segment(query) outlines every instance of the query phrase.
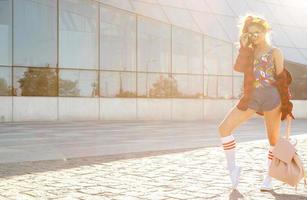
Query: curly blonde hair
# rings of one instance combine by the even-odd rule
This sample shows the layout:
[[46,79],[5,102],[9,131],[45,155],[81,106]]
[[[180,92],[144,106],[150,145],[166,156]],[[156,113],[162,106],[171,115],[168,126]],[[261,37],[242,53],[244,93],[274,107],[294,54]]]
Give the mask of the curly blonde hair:
[[[263,17],[259,15],[249,13],[244,16],[241,16],[239,19],[238,25],[239,29],[239,38],[240,38],[242,34],[248,32],[248,28],[252,25],[256,25],[259,27],[266,33],[265,38],[266,42],[269,44],[271,44],[271,38],[270,40],[271,34],[270,36],[271,30],[272,30],[270,25],[267,20]],[[236,44],[239,45],[239,42]]]

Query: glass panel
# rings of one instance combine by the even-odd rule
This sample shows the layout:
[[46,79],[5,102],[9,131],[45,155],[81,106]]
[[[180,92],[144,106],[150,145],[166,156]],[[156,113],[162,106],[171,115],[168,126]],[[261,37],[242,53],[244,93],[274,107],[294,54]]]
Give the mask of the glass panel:
[[172,46],[173,44],[172,50],[173,54],[172,59],[172,72],[175,73],[188,73],[201,74],[203,73],[202,58],[202,35],[183,29],[177,27],[173,27],[173,39]]
[[218,78],[218,96],[221,98],[227,99],[231,99],[232,97],[232,77],[228,77],[220,76]]
[[98,68],[98,10],[98,3],[93,1],[87,0],[77,0],[73,1],[67,0],[61,0],[60,3],[60,33],[59,44],[60,42],[59,57],[60,67],[71,68]]
[[287,26],[283,26],[283,28],[288,36],[289,36],[290,40],[294,43],[295,47],[300,48],[306,48],[307,46],[307,39],[306,41],[307,33],[307,29],[299,28],[292,26],[291,27]]
[[51,0],[19,0],[14,3],[14,65],[23,66],[53,67],[57,67],[57,1]]
[[184,0],[158,0],[158,3],[162,5],[164,5],[176,7],[185,8],[185,4]]
[[270,9],[268,9],[267,4],[259,1],[251,0],[246,0],[247,3],[253,12],[254,13],[258,13],[256,14],[262,17],[265,17],[269,22],[271,25],[271,22],[276,22],[276,20]]
[[303,56],[298,50],[299,49],[294,48],[278,47],[281,49],[284,56],[284,59],[286,59],[294,62],[301,63],[303,64],[307,62],[305,58]]
[[[235,42],[239,40],[239,32],[237,28],[237,22],[236,18],[232,17],[218,15],[217,17],[219,20],[222,26],[222,27],[226,32],[231,42]],[[228,39],[227,41],[229,41]]]
[[0,53],[0,65],[12,65],[12,15],[12,5],[11,0],[1,0],[0,3]]
[[121,11],[116,9],[101,7],[101,38],[100,42],[101,46],[101,69],[121,70],[136,71],[136,16]]
[[200,28],[202,32],[210,36],[223,40],[229,41],[229,38],[222,28],[216,17],[216,15],[206,13],[190,11],[194,19]]
[[170,72],[171,55],[171,26],[167,24],[161,23],[157,21],[152,20],[140,17],[138,19],[138,71],[161,72]]
[[234,14],[230,8],[228,6],[228,2],[227,4],[226,0],[206,0],[212,10],[212,12],[220,14],[233,16]]
[[[302,20],[302,19],[306,19],[307,15],[306,11],[307,7],[298,7],[294,9],[288,9],[288,13],[286,14],[289,14],[294,21],[295,25],[302,27],[307,27],[307,22],[306,20]],[[303,0],[305,1],[306,4],[307,2],[307,1]]]
[[271,37],[272,35],[272,40],[274,44],[278,44],[278,45],[290,47],[293,46],[293,45],[289,39],[289,37],[285,34],[285,30],[284,30],[283,26],[276,24],[271,24],[272,28]]
[[199,75],[190,75],[174,74],[173,76],[175,81],[174,89],[172,92],[173,96],[172,94],[173,97],[190,98],[202,98],[203,96],[203,76]]
[[204,81],[203,82],[203,94],[204,98],[207,98],[208,96],[208,76],[204,75],[206,76],[203,76]]
[[169,74],[155,73],[138,73],[137,77],[138,85],[137,92],[138,92],[137,96],[140,97],[145,97],[162,98],[171,97],[171,93],[172,89],[174,90],[175,86],[174,81],[170,75]]
[[115,0],[103,0],[103,3],[106,4],[113,6],[117,8],[120,8],[126,10],[131,11],[133,12],[134,10],[129,0],[119,0],[113,1]]
[[205,70],[205,74],[224,75],[232,75],[232,44],[204,36],[204,56]]
[[13,83],[14,87],[13,92],[15,96],[57,96],[57,76],[56,69],[40,68],[30,68],[18,67],[14,67],[13,70]]
[[204,12],[211,12],[211,11],[206,1],[202,0],[189,0],[184,2],[185,3],[187,8],[192,10]]
[[177,25],[181,27],[187,28],[187,29],[199,32],[200,31],[197,25],[194,20],[189,11],[185,9],[181,9],[173,7],[166,7],[162,6],[165,11],[168,18],[172,24]]
[[244,92],[243,87],[244,82],[244,78],[243,76],[239,77],[241,76],[236,76],[234,77],[233,78],[233,86],[234,98],[240,98],[241,96],[241,94],[242,96]]
[[216,98],[217,96],[217,76],[208,76],[207,82],[208,92],[208,98]]
[[[307,65],[307,48],[305,49],[299,49],[299,50],[304,57],[306,61],[305,63],[302,63]],[[307,69],[307,66],[306,67]]]
[[279,24],[288,25],[293,25],[293,19],[291,19],[289,15],[285,14],[289,8],[286,8],[286,7],[273,4],[266,4],[270,11],[274,16],[274,22]]
[[12,74],[11,67],[0,67],[0,96],[10,96],[12,95],[11,91],[12,93]]
[[77,70],[60,70],[59,73],[59,96],[73,96],[80,97],[78,96],[85,97],[97,97],[98,95],[98,75],[97,71]]
[[100,96],[105,97],[136,97],[136,73],[124,72],[112,72],[102,71],[104,72],[100,72]]
[[247,4],[245,0],[234,0],[236,1],[230,0],[226,0],[228,1],[228,5],[230,6],[237,16],[243,16],[248,12],[250,11]]
[[146,3],[138,1],[133,1],[130,3],[132,3],[134,8],[137,13],[142,15],[146,16],[159,20],[166,22],[168,22],[168,20],[161,6],[157,4],[150,3]]

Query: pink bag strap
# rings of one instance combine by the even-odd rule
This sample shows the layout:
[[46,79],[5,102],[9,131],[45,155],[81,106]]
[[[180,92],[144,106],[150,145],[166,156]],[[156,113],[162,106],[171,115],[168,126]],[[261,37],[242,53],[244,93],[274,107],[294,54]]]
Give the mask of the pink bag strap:
[[289,117],[287,118],[286,131],[286,136],[285,134],[287,140],[288,138],[289,140],[290,135],[291,123],[291,117]]

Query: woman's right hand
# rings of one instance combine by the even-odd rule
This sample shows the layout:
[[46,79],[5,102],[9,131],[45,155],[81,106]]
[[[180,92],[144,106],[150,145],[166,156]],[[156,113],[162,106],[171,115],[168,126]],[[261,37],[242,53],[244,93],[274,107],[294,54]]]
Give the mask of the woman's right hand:
[[243,47],[245,47],[249,45],[248,42],[249,42],[248,33],[243,33],[240,37],[240,42]]

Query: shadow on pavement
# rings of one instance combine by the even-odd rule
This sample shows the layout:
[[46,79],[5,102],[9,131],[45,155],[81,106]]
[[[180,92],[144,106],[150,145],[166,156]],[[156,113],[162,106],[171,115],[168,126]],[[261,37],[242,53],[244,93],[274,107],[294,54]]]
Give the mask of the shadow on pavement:
[[285,194],[277,193],[274,191],[270,191],[268,192],[272,194],[272,196],[274,196],[276,200],[307,200],[307,197],[305,196],[299,195],[289,194]]
[[7,178],[12,176],[16,176],[43,172],[54,171],[73,168],[83,166],[90,166],[90,165],[106,163],[121,160],[140,158],[160,155],[167,154],[177,153],[195,150],[200,148],[189,148],[185,149],[181,149],[165,150],[158,151],[138,152],[122,154],[114,155],[108,155],[87,157],[75,158],[71,158],[64,160],[58,160],[36,161],[31,161],[12,163],[8,163],[0,164],[0,178]]
[[244,196],[236,189],[232,190],[232,191],[229,196],[229,200],[233,200],[244,199]]

